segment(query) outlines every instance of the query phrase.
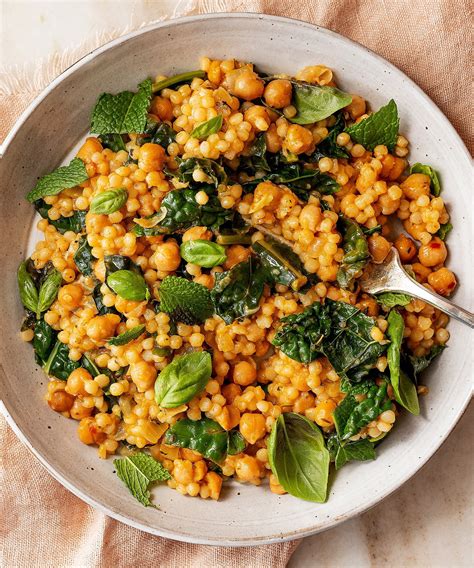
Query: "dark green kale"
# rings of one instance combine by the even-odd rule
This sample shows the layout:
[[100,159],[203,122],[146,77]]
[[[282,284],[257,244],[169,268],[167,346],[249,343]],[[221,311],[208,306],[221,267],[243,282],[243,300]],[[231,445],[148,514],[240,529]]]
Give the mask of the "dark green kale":
[[38,199],[34,204],[36,211],[40,214],[42,218],[47,219],[49,224],[53,226],[62,234],[68,231],[72,231],[79,234],[85,230],[85,218],[87,211],[75,211],[71,216],[67,217],[62,216],[56,220],[51,220],[48,215],[49,208],[51,210],[51,205],[46,204],[43,199]]
[[345,217],[341,216],[338,222],[338,228],[343,236],[343,245],[344,255],[337,274],[337,280],[340,286],[345,289],[350,288],[356,275],[363,269],[368,261],[370,256],[366,237],[360,225],[356,222]]
[[343,113],[341,112],[336,115],[336,122],[329,130],[328,135],[317,145],[315,150],[311,155],[310,160],[315,162],[324,157],[337,158],[349,158],[349,153],[344,148],[338,145],[336,140],[338,135],[345,130],[346,124]]

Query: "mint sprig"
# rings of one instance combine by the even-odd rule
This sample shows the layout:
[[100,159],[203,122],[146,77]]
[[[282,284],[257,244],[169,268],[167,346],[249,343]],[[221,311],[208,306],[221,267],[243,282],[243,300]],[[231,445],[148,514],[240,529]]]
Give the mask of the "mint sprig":
[[385,145],[390,151],[394,148],[397,139],[399,127],[399,119],[397,106],[393,98],[388,104],[382,107],[376,112],[357,123],[350,126],[345,130],[351,137],[353,141],[360,144],[369,150],[373,150],[377,145]]
[[163,280],[159,289],[160,303],[160,311],[170,314],[173,319],[190,325],[196,324],[204,321],[214,313],[214,309],[209,290],[204,286],[181,277],[173,276],[167,276]]
[[82,183],[88,179],[88,176],[85,165],[80,158],[75,158],[66,166],[62,166],[39,179],[34,189],[27,194],[27,201],[33,202],[46,196],[56,195],[65,189],[74,187]]
[[147,79],[138,86],[138,92],[134,93],[129,91],[124,91],[114,95],[109,93],[104,93],[100,95],[92,114],[91,132],[102,135],[113,134],[144,133],[146,125],[147,113],[152,95],[152,83],[150,79]]

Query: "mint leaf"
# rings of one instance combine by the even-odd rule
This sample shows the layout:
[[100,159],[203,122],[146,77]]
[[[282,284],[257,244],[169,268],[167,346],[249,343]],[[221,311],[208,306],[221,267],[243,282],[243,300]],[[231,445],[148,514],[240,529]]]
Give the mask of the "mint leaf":
[[441,186],[437,172],[430,166],[419,163],[415,163],[410,169],[410,173],[420,173],[426,175],[430,178],[430,185],[431,193],[435,196],[439,196],[441,192]]
[[194,128],[191,134],[191,138],[196,138],[201,140],[206,138],[212,134],[217,132],[222,128],[223,119],[222,115],[218,115],[200,124]]
[[214,313],[214,309],[209,290],[204,286],[181,277],[173,276],[167,276],[163,280],[159,289],[160,303],[160,311],[170,314],[175,321],[179,321],[191,325],[205,321],[209,317]]
[[85,165],[80,158],[75,158],[66,166],[62,166],[58,168],[51,173],[44,176],[38,181],[34,189],[27,194],[27,201],[33,202],[46,196],[56,195],[65,189],[74,187],[82,183],[88,179],[88,176]]
[[131,456],[119,459],[115,459],[113,463],[116,468],[117,475],[127,487],[133,496],[145,506],[154,506],[150,499],[149,485],[154,481],[164,481],[171,478],[171,476],[164,466],[149,455],[143,452],[139,452]]
[[447,236],[452,229],[453,229],[453,225],[449,222],[448,223],[442,224],[441,224],[439,229],[436,234],[442,241],[446,240]]
[[395,102],[392,98],[387,105],[382,107],[376,112],[361,121],[346,128],[346,132],[350,135],[352,140],[362,145],[368,150],[372,150],[378,145],[385,145],[390,151],[395,146],[398,134],[399,124],[399,119],[397,107]]
[[119,335],[108,340],[109,345],[119,346],[123,346],[136,339],[141,335],[142,335],[145,330],[145,325],[138,325]]
[[116,134],[139,133],[144,132],[146,125],[147,113],[152,94],[152,84],[150,79],[147,79],[140,84],[137,93],[126,91],[114,95],[109,93],[104,93],[100,95],[92,114],[91,132],[102,135],[109,134]]
[[405,306],[410,303],[412,298],[408,295],[403,293],[387,292],[376,295],[376,299],[386,311],[396,306]]

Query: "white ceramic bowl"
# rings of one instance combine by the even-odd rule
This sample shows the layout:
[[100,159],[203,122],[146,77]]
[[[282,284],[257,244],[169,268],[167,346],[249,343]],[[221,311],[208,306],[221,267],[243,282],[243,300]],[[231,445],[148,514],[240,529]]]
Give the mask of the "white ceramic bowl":
[[246,14],[221,14],[186,18],[153,26],[119,39],[85,57],[56,79],[22,116],[6,140],[0,162],[0,186],[1,234],[0,255],[2,358],[1,407],[14,431],[54,476],[80,498],[118,520],[151,533],[185,541],[222,545],[251,545],[301,537],[322,531],[367,509],[398,488],[431,457],[458,421],[471,396],[469,330],[456,322],[450,323],[451,345],[428,371],[429,396],[423,398],[421,417],[403,416],[391,436],[385,441],[375,462],[349,465],[336,475],[326,504],[315,504],[271,493],[268,488],[231,484],[223,492],[222,501],[214,502],[184,497],[162,485],[154,491],[154,499],[161,509],[143,508],[129,493],[113,473],[112,460],[100,461],[95,450],[80,443],[76,436],[77,422],[66,420],[50,410],[43,400],[47,379],[35,365],[31,347],[18,339],[23,310],[17,294],[16,268],[25,255],[34,214],[24,197],[38,177],[54,169],[86,132],[93,106],[99,93],[133,89],[144,77],[164,73],[169,75],[196,68],[201,54],[224,60],[232,57],[253,62],[265,71],[293,73],[304,65],[323,63],[334,69],[344,90],[361,94],[376,108],[394,97],[401,116],[401,130],[411,141],[411,160],[432,164],[440,172],[454,227],[449,239],[451,253],[449,263],[461,282],[455,300],[468,309],[473,297],[469,295],[472,224],[471,170],[469,154],[451,125],[429,98],[400,71],[367,49],[332,32],[303,22],[269,16]]

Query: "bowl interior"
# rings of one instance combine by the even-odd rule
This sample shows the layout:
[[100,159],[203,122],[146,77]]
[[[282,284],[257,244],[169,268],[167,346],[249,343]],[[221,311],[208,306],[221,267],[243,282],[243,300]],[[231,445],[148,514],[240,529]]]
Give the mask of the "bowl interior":
[[38,177],[57,167],[86,132],[94,103],[99,93],[133,89],[145,77],[163,73],[169,75],[198,67],[198,57],[204,55],[220,59],[234,58],[251,61],[264,71],[293,73],[305,65],[323,63],[334,69],[342,89],[363,95],[376,108],[394,97],[401,115],[401,131],[411,142],[411,160],[432,164],[440,173],[454,228],[448,239],[452,249],[449,263],[461,283],[454,299],[466,308],[472,301],[468,292],[471,224],[470,161],[466,150],[452,127],[433,103],[399,71],[368,50],[333,33],[305,23],[268,16],[229,14],[182,19],[147,29],[85,58],[56,81],[13,133],[0,163],[1,267],[1,297],[0,314],[2,326],[0,391],[4,411],[21,437],[56,477],[83,499],[123,521],[150,532],[186,541],[219,544],[254,544],[307,535],[325,529],[369,507],[401,485],[433,454],[458,420],[470,397],[470,350],[465,350],[469,330],[454,322],[449,325],[452,339],[444,355],[433,365],[424,381],[430,388],[429,396],[423,398],[421,417],[404,416],[381,448],[375,463],[349,465],[334,477],[328,502],[321,505],[304,502],[288,496],[277,496],[262,488],[231,483],[218,503],[184,497],[164,486],[154,490],[154,499],[160,509],[144,508],[132,498],[113,472],[113,460],[99,461],[95,450],[79,443],[76,433],[77,424],[52,412],[43,400],[47,379],[35,365],[31,347],[19,340],[18,332],[23,315],[16,288],[16,268],[27,252],[34,212],[24,197]]

